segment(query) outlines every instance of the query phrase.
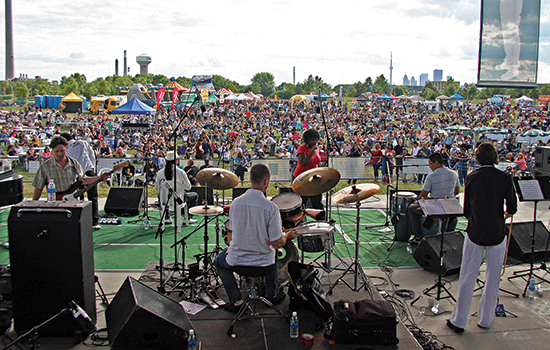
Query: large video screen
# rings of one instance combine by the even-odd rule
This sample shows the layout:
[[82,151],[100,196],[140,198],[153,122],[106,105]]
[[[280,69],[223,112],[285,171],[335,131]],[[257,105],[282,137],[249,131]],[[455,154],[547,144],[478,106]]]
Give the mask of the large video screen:
[[537,76],[540,17],[540,0],[481,0],[481,22],[478,73],[478,87],[536,87]]

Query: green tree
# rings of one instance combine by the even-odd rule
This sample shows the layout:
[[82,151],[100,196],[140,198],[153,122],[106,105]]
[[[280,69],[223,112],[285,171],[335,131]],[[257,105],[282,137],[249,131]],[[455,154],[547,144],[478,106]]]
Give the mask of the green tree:
[[550,85],[548,84],[544,84],[546,85],[543,85],[540,91],[540,95],[549,95],[550,93]]
[[[217,90],[218,89],[225,88],[230,90],[234,92],[242,92],[242,90],[239,85],[239,84],[233,81],[231,81],[219,75],[213,75],[212,78],[213,84]],[[190,86],[190,78],[189,80],[189,85],[182,85],[185,86]]]
[[395,86],[393,89],[393,93],[395,96],[406,95],[408,96],[410,92],[409,88],[406,86]]
[[367,77],[365,81],[365,91],[366,91],[370,92],[374,90],[374,84],[371,77]]
[[391,88],[388,81],[387,80],[384,76],[383,74],[379,76],[375,79],[374,86],[374,92],[377,93],[385,93],[389,94],[391,92]]
[[275,86],[273,74],[265,72],[260,72],[262,73],[257,73],[251,78],[253,92],[259,88],[260,91],[254,93],[260,93],[265,96],[269,96],[273,91],[273,87]]
[[460,88],[459,84],[455,82],[453,78],[449,78],[444,84],[443,93],[448,96],[451,96],[460,90]]
[[81,95],[81,89],[80,91],[79,83],[75,77],[71,76],[67,77],[62,77],[60,86],[62,93],[66,95],[72,92],[77,95]]
[[29,96],[29,89],[25,84],[18,82],[15,86],[14,95],[17,97],[24,99]]
[[532,88],[527,92],[527,96],[528,96],[533,99],[538,99],[540,94],[540,92],[538,88]]

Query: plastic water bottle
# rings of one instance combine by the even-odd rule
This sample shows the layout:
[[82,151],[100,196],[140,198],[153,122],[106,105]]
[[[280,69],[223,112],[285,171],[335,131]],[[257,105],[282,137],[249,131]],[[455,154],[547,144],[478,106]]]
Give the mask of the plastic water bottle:
[[299,320],[296,311],[293,311],[292,316],[290,322],[290,338],[294,339],[298,338],[299,334]]
[[195,336],[193,328],[189,330],[188,339],[188,350],[196,350],[197,348],[197,340]]
[[53,180],[50,180],[48,185],[47,188],[47,201],[50,202],[54,202],[56,199],[56,189],[55,184]]
[[143,222],[143,227],[146,231],[147,230],[151,227],[150,220],[149,222],[148,218],[145,218]]
[[533,276],[532,275],[529,279],[527,294],[528,299],[529,298],[534,299],[536,295],[534,294],[536,293],[535,288],[535,280]]

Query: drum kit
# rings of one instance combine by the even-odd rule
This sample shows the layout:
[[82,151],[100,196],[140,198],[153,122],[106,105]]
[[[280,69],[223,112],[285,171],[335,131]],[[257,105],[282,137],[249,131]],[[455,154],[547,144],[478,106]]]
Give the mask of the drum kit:
[[[302,253],[302,262],[304,258],[304,253],[322,253],[313,261],[325,257],[325,262],[319,265],[328,273],[333,270],[331,266],[331,256],[336,256],[347,268],[330,289],[331,290],[341,281],[354,290],[359,290],[357,279],[362,277],[366,286],[367,279],[360,265],[358,256],[359,244],[359,209],[362,201],[372,196],[378,192],[380,188],[377,184],[359,184],[347,187],[335,193],[331,199],[328,194],[340,180],[340,174],[338,170],[326,167],[322,167],[309,170],[299,175],[292,183],[292,192],[284,192],[271,199],[279,209],[284,230],[294,230],[298,231],[297,244]],[[332,220],[324,220],[324,210],[304,209],[301,196],[316,196],[327,192],[327,208],[330,208],[330,199],[337,204],[350,204],[355,203],[357,208],[357,229],[355,257],[351,264],[347,264],[333,251],[334,243],[334,225]],[[208,243],[209,239],[208,226],[209,219],[218,219],[221,215],[230,211],[230,205],[220,206],[205,204],[189,208],[189,214],[204,217],[202,225],[173,245],[182,244],[185,251],[185,240],[195,232],[204,228],[204,249],[203,253],[196,255],[197,261],[193,268],[197,268],[199,261],[203,260],[202,276],[204,276],[204,288],[210,288],[211,276],[217,277],[213,264],[213,259],[221,250],[219,242],[219,223],[216,224],[216,247],[212,252],[208,252]],[[236,187],[240,181],[234,173],[220,168],[207,168],[198,172],[196,177],[201,185],[217,190],[227,190]],[[287,267],[289,262],[299,260],[298,250],[292,241],[288,240],[286,244],[278,250],[277,254],[279,273],[279,284],[285,283],[288,279]],[[232,239],[232,232],[230,228],[229,219],[223,225],[221,237],[228,247]],[[354,288],[344,280],[344,276],[352,271],[355,276]],[[314,221],[307,222],[307,217],[313,218]],[[196,295],[192,290],[191,295]]]

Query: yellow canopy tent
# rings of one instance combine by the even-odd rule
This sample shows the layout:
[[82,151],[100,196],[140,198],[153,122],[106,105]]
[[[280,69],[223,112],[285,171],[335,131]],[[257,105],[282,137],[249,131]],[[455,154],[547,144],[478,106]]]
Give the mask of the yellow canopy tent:
[[59,104],[59,108],[65,113],[75,113],[79,111],[77,110],[83,111],[83,99],[72,92],[66,96],[61,99],[63,101]]

